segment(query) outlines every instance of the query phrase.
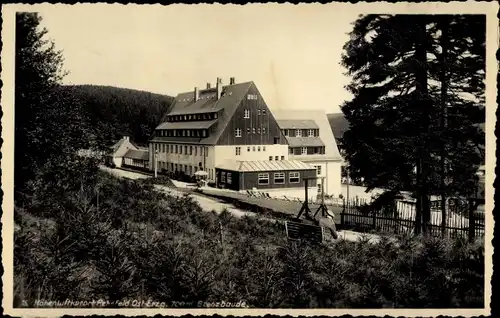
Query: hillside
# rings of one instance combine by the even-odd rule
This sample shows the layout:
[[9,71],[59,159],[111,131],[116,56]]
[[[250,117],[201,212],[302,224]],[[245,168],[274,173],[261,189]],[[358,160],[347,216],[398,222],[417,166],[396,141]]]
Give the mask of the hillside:
[[109,86],[85,85],[65,85],[60,87],[61,92],[76,103],[81,103],[82,109],[88,117],[92,127],[96,129],[99,138],[106,143],[110,143],[114,140],[118,139],[123,135],[128,135],[139,144],[147,142],[153,131],[160,121],[162,117],[170,108],[173,98],[169,96],[131,89],[121,88]]
[[332,114],[327,114],[328,119],[333,133],[338,143],[340,137],[341,139],[345,131],[349,128],[349,124],[342,113],[330,113]]

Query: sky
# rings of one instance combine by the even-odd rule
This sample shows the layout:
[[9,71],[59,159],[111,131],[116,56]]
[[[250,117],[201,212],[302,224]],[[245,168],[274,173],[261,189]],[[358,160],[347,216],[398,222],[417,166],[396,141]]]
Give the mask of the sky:
[[350,82],[344,74],[346,70],[339,64],[343,46],[349,38],[348,33],[359,13],[343,5],[265,5],[253,4],[244,6],[222,5],[173,5],[169,6],[101,5],[47,6],[37,10],[43,18],[42,25],[48,29],[48,37],[54,41],[57,48],[63,50],[65,69],[71,73],[64,79],[64,84],[86,84],[107,85],[141,90],[174,96],[179,93],[192,90],[197,86],[203,89],[208,81],[214,85],[218,76],[227,84],[230,77],[235,77],[236,82],[254,81],[270,108],[285,109],[322,109],[329,113],[340,112],[339,105],[353,97],[343,87]]

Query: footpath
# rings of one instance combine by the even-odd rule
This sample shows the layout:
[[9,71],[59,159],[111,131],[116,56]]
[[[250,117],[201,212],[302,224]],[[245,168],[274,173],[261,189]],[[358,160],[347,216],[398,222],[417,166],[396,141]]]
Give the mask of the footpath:
[[[177,188],[173,188],[161,185],[153,186],[158,190],[174,196],[183,196],[187,194],[191,195],[193,199],[197,202],[204,211],[214,211],[219,214],[225,209],[236,217],[251,216],[255,217],[260,215],[256,212],[240,209],[233,204],[225,202],[221,199],[213,198],[213,196],[223,190],[219,190],[207,187],[201,188],[202,193],[196,192],[194,186],[190,184],[174,180],[172,181]],[[149,178],[152,176],[139,172],[133,172],[129,170],[124,170],[117,168],[112,169],[107,167],[101,167],[102,171],[106,171],[118,177],[131,179],[133,180]],[[351,241],[358,241],[364,236],[368,237],[371,242],[377,242],[380,238],[380,236],[373,234],[362,233],[346,230],[337,231],[339,238]],[[269,208],[274,210],[277,207],[281,207],[281,211],[290,215],[296,215],[300,209],[300,205],[294,202],[294,207],[286,206],[286,201],[279,200],[267,199],[266,204],[270,204]],[[275,222],[284,221],[271,218],[265,218],[271,221]],[[313,213],[316,211],[312,208]],[[202,194],[206,191],[206,195]],[[338,213],[335,213],[337,218]]]

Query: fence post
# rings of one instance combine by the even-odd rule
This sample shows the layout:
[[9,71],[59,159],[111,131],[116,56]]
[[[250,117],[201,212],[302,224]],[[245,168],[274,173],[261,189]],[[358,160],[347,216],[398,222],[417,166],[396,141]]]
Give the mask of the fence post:
[[373,222],[373,229],[376,230],[376,215],[378,211],[377,212],[374,208],[371,212],[372,212]]
[[469,236],[468,234],[470,243],[471,242],[474,240],[475,234],[475,214],[474,216],[475,207],[474,200],[470,199],[472,200],[469,200]]
[[345,199],[343,199],[343,208],[341,212],[341,217],[340,226],[343,230],[344,222],[344,215],[346,211],[346,205],[348,201]]

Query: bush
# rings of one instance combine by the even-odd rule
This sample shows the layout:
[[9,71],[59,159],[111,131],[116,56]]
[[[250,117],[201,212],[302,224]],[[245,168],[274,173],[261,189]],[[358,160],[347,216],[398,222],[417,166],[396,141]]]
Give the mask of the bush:
[[[101,172],[94,178],[89,178],[65,192],[64,202],[52,202],[61,196],[37,196],[37,204],[15,209],[15,222],[21,229],[15,233],[15,300],[28,299],[30,304],[38,298],[66,299],[70,294],[73,299],[83,299],[90,293],[108,300],[120,300],[126,298],[150,298],[160,301],[244,301],[252,307],[314,307],[357,308],[482,307],[484,288],[484,242],[420,237],[384,237],[377,242],[370,242],[366,239],[356,242],[338,240],[332,245],[310,246],[286,240],[283,223],[258,217],[236,217],[226,210],[219,214],[203,211],[190,195],[177,197],[156,191],[151,181],[122,180]],[[40,206],[53,206],[58,208],[50,214],[52,219],[36,215]]]

